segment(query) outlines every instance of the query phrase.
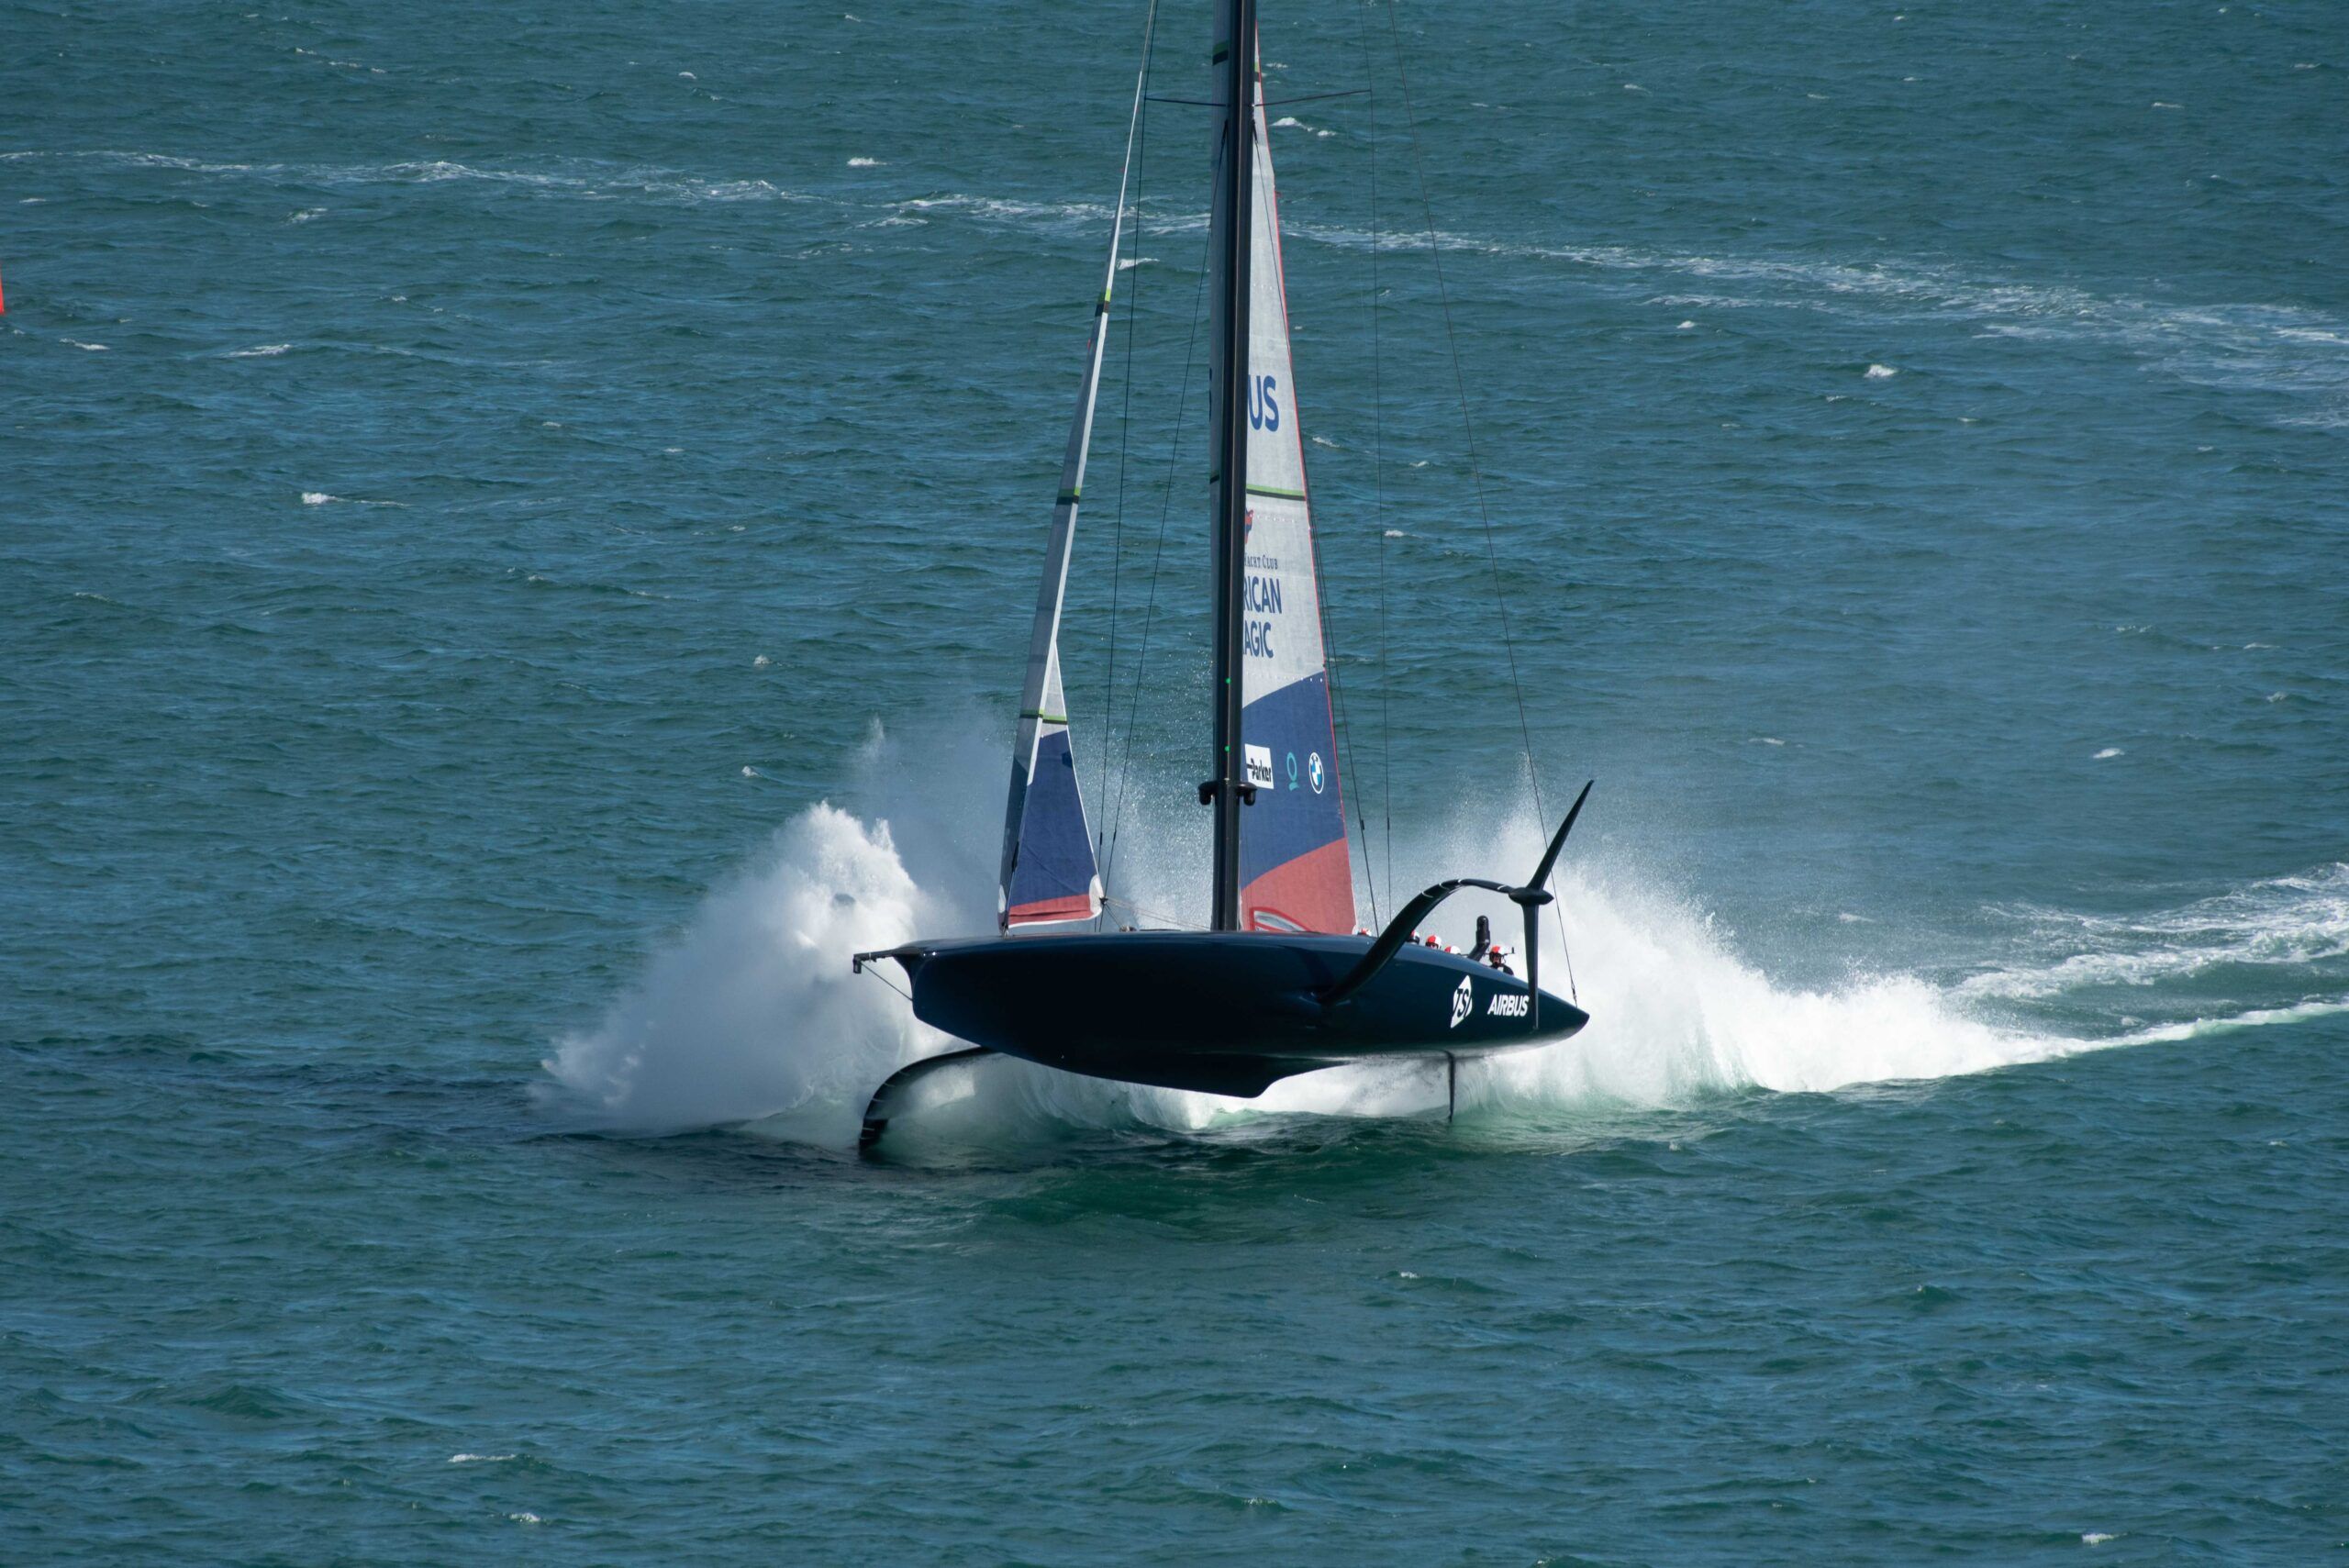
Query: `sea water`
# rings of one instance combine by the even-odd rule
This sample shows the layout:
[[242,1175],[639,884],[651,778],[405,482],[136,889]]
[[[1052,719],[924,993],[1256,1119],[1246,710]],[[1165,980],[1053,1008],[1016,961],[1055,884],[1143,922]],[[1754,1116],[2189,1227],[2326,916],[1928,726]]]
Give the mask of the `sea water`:
[[[1429,1071],[1332,1072],[1231,1102],[981,1063],[859,1162],[856,1113],[882,1074],[942,1044],[852,951],[990,927],[1008,746],[1044,528],[1103,259],[1143,17],[1133,7],[463,6],[18,7],[0,80],[0,1560],[16,1562],[2309,1562],[2349,1538],[2349,22],[2332,6],[1721,5],[1700,14],[1534,5],[1273,6],[1264,33],[1301,417],[1319,519],[1363,917],[1442,875],[1520,876],[1579,782],[1599,780],[1566,858],[1545,978],[1593,1015],[1576,1040],[1464,1073],[1456,1120]],[[1163,15],[1063,644],[1079,773],[1122,923],[1197,921],[1206,868],[1203,344],[1208,16]]]

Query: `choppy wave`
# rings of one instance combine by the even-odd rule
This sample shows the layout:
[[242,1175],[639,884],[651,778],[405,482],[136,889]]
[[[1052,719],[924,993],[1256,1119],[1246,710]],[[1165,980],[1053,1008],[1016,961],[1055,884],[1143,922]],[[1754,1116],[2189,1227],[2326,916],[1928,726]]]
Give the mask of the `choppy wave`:
[[[1956,265],[1899,256],[1869,261],[1682,252],[1627,245],[1509,239],[1451,231],[1371,231],[1341,225],[1291,221],[1285,230],[1295,240],[1398,253],[1431,249],[1554,262],[1610,274],[1642,274],[1720,285],[1698,292],[1670,284],[1656,304],[1721,310],[1787,308],[1965,320],[1988,336],[2107,340],[2183,379],[2222,388],[2277,393],[2304,405],[2285,421],[2318,428],[2349,427],[2349,322],[2300,306],[2250,303],[2160,301],[2107,295],[2068,284],[1983,277]],[[423,186],[466,181],[584,200],[648,199],[666,203],[819,202],[859,206],[861,198],[786,189],[763,179],[720,179],[677,170],[573,160],[540,168],[511,168],[436,160],[361,164],[250,163],[138,150],[0,152],[0,161],[82,159],[223,177],[252,177],[318,186]],[[1051,231],[1106,225],[1112,213],[1108,202],[1019,199],[976,193],[948,193],[885,203],[887,215],[913,217],[937,212]],[[1186,232],[1207,225],[1203,211],[1152,211],[1148,226],[1153,233]]]

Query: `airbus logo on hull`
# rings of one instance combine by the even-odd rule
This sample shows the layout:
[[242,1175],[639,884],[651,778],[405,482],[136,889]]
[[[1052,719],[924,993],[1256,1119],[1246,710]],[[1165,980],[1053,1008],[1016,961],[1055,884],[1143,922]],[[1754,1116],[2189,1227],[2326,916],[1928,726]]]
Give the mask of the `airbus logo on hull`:
[[1486,1009],[1487,1016],[1517,1018],[1526,1017],[1529,1010],[1529,996],[1522,995],[1497,994],[1492,998]]

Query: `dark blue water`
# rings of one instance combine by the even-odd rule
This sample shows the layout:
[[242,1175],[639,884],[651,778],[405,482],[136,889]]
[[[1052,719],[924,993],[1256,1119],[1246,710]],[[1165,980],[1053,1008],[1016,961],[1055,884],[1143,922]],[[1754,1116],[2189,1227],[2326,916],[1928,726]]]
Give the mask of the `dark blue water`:
[[[0,82],[0,1559],[12,1563],[551,1562],[2310,1562],[2339,1556],[2349,1527],[2349,16],[2326,6],[1446,7],[1274,6],[1267,72],[1276,111],[1288,279],[1368,910],[1438,875],[1521,872],[1539,842],[1517,695],[1547,809],[1598,776],[1563,888],[1584,1037],[1473,1074],[1447,1127],[1439,1081],[1409,1071],[1296,1079],[1252,1106],[986,1065],[863,1164],[846,1152],[864,1093],[930,1039],[846,954],[985,923],[1026,619],[1106,230],[1142,18],[1125,7],[555,6],[8,7]],[[1201,111],[1153,104],[1064,647],[1082,776],[1124,899],[1180,919],[1204,905],[1201,394],[1184,374],[1205,232]],[[1204,96],[1208,18],[1166,15],[1155,90]]]

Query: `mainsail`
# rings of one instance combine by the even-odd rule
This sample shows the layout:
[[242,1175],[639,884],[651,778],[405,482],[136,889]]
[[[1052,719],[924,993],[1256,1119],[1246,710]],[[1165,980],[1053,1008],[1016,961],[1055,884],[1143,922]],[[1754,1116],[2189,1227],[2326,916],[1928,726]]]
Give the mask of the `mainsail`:
[[1003,927],[1093,918],[1100,912],[1103,895],[1071,745],[1057,642],[1117,272],[1135,128],[1141,103],[1142,80],[1138,81],[1103,286],[1096,304],[1086,361],[1064,457],[1033,626],[1008,793],[999,887],[999,918]]
[[[1254,803],[1241,811],[1240,920],[1242,929],[1346,932],[1356,927],[1353,884],[1344,823],[1301,434],[1294,386],[1273,165],[1260,84],[1254,118],[1248,325],[1246,522],[1242,616],[1241,735],[1247,782],[1256,786]],[[1219,372],[1210,384],[1227,384]]]

